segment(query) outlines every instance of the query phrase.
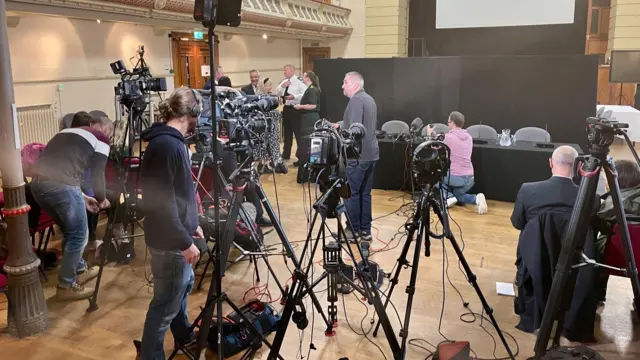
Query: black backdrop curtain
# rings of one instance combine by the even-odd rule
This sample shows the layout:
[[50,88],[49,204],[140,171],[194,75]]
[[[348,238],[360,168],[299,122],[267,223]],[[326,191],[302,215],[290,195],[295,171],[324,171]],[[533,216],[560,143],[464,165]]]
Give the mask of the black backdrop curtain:
[[385,121],[400,120],[410,123],[415,117],[421,117],[425,123],[434,122],[445,123],[449,113],[454,110],[462,111],[466,118],[466,126],[481,123],[494,127],[498,131],[507,128],[513,132],[522,127],[533,126],[547,129],[555,142],[576,143],[584,146],[586,139],[584,130],[585,118],[595,114],[596,107],[598,55],[561,55],[557,56],[482,56],[372,59],[328,59],[316,60],[314,68],[323,85],[321,116],[336,122],[341,120],[348,100],[343,94],[341,88],[344,76],[348,71],[358,71],[363,75],[367,92],[376,100],[378,107],[378,129]]

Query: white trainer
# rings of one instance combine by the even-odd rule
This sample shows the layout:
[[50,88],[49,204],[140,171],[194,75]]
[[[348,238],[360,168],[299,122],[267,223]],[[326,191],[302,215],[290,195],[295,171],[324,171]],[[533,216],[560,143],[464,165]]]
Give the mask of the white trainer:
[[488,212],[488,208],[486,200],[485,195],[481,193],[480,193],[476,195],[476,211],[479,215],[486,214]]

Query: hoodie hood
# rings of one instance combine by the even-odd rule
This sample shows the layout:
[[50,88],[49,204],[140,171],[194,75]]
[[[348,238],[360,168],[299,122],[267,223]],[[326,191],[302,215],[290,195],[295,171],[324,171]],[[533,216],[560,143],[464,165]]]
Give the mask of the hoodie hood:
[[466,130],[462,129],[457,129],[449,132],[448,134],[457,138],[462,141],[466,141],[473,138],[471,136]]
[[141,133],[142,140],[148,142],[155,138],[159,136],[167,135],[175,138],[181,140],[179,141],[184,141],[184,136],[176,129],[163,123],[154,123],[151,127]]

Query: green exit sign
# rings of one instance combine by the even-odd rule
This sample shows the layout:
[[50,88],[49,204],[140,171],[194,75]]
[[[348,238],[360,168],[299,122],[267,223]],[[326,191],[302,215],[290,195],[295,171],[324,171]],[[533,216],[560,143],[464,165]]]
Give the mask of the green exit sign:
[[193,35],[194,39],[198,40],[202,40],[203,38],[203,32],[199,31],[194,31]]

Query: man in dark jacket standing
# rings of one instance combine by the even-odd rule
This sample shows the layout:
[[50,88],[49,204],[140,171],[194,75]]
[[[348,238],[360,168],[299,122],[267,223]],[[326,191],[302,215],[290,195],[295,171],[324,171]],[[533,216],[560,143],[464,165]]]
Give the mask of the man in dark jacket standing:
[[153,277],[154,295],[149,307],[144,327],[140,356],[141,360],[165,360],[164,339],[166,331],[170,327],[176,342],[186,344],[194,339],[194,333],[189,331],[190,325],[187,316],[187,297],[192,288],[194,280],[193,264],[197,263],[200,253],[193,242],[193,238],[203,238],[202,231],[198,224],[197,207],[188,149],[184,143],[184,135],[193,131],[202,108],[200,95],[188,88],[179,88],[159,106],[164,123],[156,123],[142,134],[142,139],[149,142],[145,152],[141,168],[141,183],[145,209],[145,239],[151,255],[151,265]]
[[352,123],[362,123],[366,129],[366,134],[362,141],[361,158],[357,160],[350,160],[348,164],[347,175],[352,195],[346,202],[348,218],[355,237],[359,236],[366,241],[371,241],[372,203],[371,193],[373,182],[373,174],[375,165],[379,158],[379,148],[376,136],[377,116],[377,106],[375,101],[364,89],[364,80],[361,74],[354,72],[350,72],[345,75],[342,88],[344,95],[350,99],[343,117],[343,128],[348,129]]

